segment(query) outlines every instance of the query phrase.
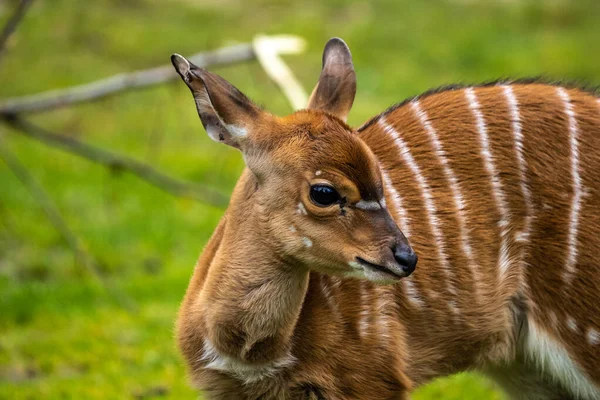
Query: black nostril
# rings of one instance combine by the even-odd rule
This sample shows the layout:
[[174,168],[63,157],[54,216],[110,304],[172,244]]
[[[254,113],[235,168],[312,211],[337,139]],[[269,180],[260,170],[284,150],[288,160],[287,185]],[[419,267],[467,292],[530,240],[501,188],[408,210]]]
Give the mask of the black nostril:
[[408,246],[401,245],[397,245],[392,248],[395,260],[398,262],[408,277],[411,273],[415,270],[418,258],[414,251]]

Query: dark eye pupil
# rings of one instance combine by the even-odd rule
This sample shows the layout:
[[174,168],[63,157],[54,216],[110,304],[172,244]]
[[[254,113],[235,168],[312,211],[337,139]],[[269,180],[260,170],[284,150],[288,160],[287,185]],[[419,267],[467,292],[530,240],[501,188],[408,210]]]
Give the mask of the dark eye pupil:
[[330,186],[324,185],[315,185],[311,186],[310,193],[311,200],[318,206],[328,206],[333,204],[339,202],[340,197],[336,190]]

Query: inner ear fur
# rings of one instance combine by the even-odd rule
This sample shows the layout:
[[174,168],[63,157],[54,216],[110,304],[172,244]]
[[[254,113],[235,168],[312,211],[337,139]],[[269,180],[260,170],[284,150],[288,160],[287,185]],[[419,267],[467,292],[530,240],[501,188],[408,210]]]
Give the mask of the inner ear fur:
[[349,48],[343,40],[339,38],[333,38],[329,40],[324,49],[322,63],[322,69],[319,80],[310,97],[308,104],[308,109],[319,109],[330,113],[345,121],[354,101],[356,90],[356,77]]
[[213,140],[241,149],[250,132],[263,112],[260,108],[253,103],[240,91],[226,80],[217,75],[196,66],[180,55],[175,54],[170,58],[176,70],[193,94],[198,114],[206,131]]

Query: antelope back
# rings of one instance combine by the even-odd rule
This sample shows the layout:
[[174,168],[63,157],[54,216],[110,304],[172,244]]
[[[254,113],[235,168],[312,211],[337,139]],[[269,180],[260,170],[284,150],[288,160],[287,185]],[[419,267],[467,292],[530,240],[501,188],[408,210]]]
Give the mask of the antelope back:
[[[570,397],[582,393],[586,399],[600,396],[600,315],[594,299],[600,290],[600,101],[597,96],[580,89],[534,82],[496,82],[474,87],[450,87],[426,93],[391,108],[359,128],[359,135],[373,151],[380,162],[387,201],[390,211],[420,257],[417,273],[403,281],[409,309],[418,311],[419,318],[432,318],[446,330],[452,325],[476,326],[465,331],[471,343],[481,343],[487,355],[460,351],[465,341],[452,339],[453,332],[421,336],[423,343],[414,345],[416,354],[429,354],[435,348],[436,357],[463,354],[456,362],[464,367],[474,364],[507,363],[520,353],[533,364],[554,374],[561,385],[571,387]],[[409,337],[418,337],[429,322],[413,321],[406,325]],[[596,383],[595,388],[585,381],[584,376]],[[415,372],[415,380],[421,380],[420,372]]]

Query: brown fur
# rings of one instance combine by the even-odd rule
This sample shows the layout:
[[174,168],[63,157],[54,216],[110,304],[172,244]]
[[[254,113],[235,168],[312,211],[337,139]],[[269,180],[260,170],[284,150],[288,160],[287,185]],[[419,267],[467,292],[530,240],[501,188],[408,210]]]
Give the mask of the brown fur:
[[[224,125],[225,142],[241,149],[248,165],[232,194],[230,206],[198,261],[180,311],[177,330],[180,349],[189,364],[191,379],[211,399],[405,399],[412,388],[439,376],[477,368],[495,379],[517,398],[527,392],[531,398],[578,398],[559,382],[535,368],[523,353],[524,327],[530,320],[564,348],[579,370],[593,385],[600,386],[600,346],[586,342],[588,331],[600,331],[600,317],[594,299],[600,291],[600,157],[600,104],[596,97],[576,89],[568,89],[579,126],[580,174],[584,191],[579,220],[576,274],[571,284],[565,284],[564,273],[573,187],[567,115],[554,86],[533,83],[511,85],[519,104],[527,184],[531,192],[531,205],[524,198],[509,106],[500,85],[474,88],[489,135],[489,145],[504,196],[509,222],[506,228],[497,225],[502,218],[480,145],[478,128],[463,89],[448,90],[417,98],[445,151],[447,162],[460,185],[474,262],[470,263],[461,244],[459,214],[445,171],[411,102],[400,105],[364,126],[358,134],[342,122],[354,98],[354,88],[322,83],[318,98],[334,99],[331,103],[311,99],[311,108],[279,119],[250,104],[244,95],[227,96],[228,86],[211,84],[212,78],[189,84],[196,98],[211,93],[199,107],[200,118],[243,127],[249,133],[238,137]],[[383,264],[390,258],[389,244],[407,242],[392,220],[410,227],[409,242],[419,256],[417,271],[409,279],[423,304],[411,300],[410,287],[403,283],[385,286],[344,276],[351,271],[346,263],[359,255]],[[443,243],[436,242],[422,188],[391,136],[383,129],[382,120],[399,132],[429,185]],[[324,208],[313,205],[308,195],[309,185],[326,180],[345,196],[347,205]],[[263,368],[285,359],[290,362],[257,379],[249,379],[245,372],[219,370],[207,355],[207,340],[220,357],[248,369]],[[402,198],[405,221],[382,177],[380,166]],[[360,209],[358,201],[378,202],[384,194],[387,206],[377,210]],[[505,237],[508,261],[504,275],[500,272],[499,255]],[[334,53],[347,61],[350,53],[336,41]],[[438,250],[442,244],[450,269],[442,270]],[[531,218],[531,234],[526,240],[518,239]],[[333,75],[350,77],[351,62]],[[180,60],[174,63],[184,77],[187,66]],[[567,318],[577,321],[576,329],[568,328]]]

